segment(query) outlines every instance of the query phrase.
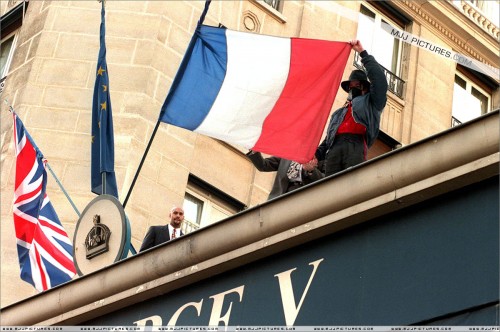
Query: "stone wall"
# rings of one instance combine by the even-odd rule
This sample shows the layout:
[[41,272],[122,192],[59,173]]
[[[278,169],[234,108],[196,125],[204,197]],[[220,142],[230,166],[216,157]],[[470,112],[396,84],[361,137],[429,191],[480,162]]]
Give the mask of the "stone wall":
[[[18,40],[16,51],[2,98],[13,106],[60,181],[80,212],[96,196],[90,192],[90,147],[91,107],[99,42],[100,4],[96,1],[33,1],[29,5]],[[115,139],[115,169],[121,203],[125,199],[158,118],[160,109],[203,8],[203,2],[175,1],[108,1],[106,5],[106,42]],[[221,142],[161,123],[125,210],[131,223],[133,244],[138,250],[148,226],[165,223],[171,205],[182,205],[189,173],[193,174],[249,206],[266,200],[274,177],[272,173],[258,173],[240,150],[232,148]],[[20,300],[36,293],[32,286],[20,280],[12,215],[12,207],[15,164],[12,136],[12,119],[8,112],[2,111],[2,271],[2,306]],[[220,23],[237,30],[243,23],[242,13],[255,13],[261,23],[260,33],[293,34],[295,24],[288,24],[286,30],[279,21],[266,18],[265,11],[254,3],[240,2],[213,2],[205,24],[216,25]],[[78,217],[53,177],[49,174],[48,194],[71,240]],[[297,11],[293,6],[285,12],[293,17]],[[3,103],[2,110],[8,107]]]

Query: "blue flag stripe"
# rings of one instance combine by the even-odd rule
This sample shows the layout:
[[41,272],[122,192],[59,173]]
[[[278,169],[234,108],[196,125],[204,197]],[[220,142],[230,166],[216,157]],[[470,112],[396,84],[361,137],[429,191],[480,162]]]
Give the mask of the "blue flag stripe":
[[227,67],[227,54],[225,29],[217,28],[206,26],[200,26],[193,36],[194,40],[195,38],[192,52],[187,52],[183,61],[186,65],[181,67],[178,73],[167,98],[162,108],[160,121],[191,130],[195,130],[203,121],[207,115],[218,94],[223,83]]

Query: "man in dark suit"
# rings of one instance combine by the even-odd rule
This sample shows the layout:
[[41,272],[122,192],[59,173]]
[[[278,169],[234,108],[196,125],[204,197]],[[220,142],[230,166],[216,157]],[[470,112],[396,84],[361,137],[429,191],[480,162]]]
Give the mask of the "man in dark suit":
[[273,156],[264,159],[259,152],[250,151],[247,156],[257,169],[262,172],[270,172],[275,171],[277,172],[273,186],[268,198],[271,199],[279,196],[283,194],[294,190],[311,183],[324,177],[323,173],[318,168],[318,163],[316,158],[305,164],[301,164],[293,161]]
[[178,207],[173,207],[170,212],[169,216],[170,220],[169,224],[162,226],[151,226],[148,230],[139,251],[141,252],[148,249],[178,237],[184,235],[180,228],[184,219],[184,212],[182,208]]

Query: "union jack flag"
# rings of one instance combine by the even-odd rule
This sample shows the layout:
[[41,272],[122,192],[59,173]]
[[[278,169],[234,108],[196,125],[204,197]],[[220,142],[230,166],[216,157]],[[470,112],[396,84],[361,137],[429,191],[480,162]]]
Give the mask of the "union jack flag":
[[76,273],[72,255],[73,247],[46,193],[47,176],[46,167],[46,160],[26,130],[22,122],[14,112],[14,137],[16,157],[16,169],[13,213],[21,275],[21,279],[31,284],[39,291],[43,291],[70,280]]

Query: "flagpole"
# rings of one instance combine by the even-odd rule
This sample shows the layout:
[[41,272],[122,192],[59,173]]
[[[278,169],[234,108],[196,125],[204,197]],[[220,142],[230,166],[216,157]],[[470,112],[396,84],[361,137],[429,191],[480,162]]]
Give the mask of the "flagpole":
[[[131,186],[124,201],[122,205],[124,209],[125,208],[135,184],[144,162],[153,140],[159,127],[161,120],[161,115],[160,115],[147,146],[140,163],[137,171],[131,184]],[[197,24],[198,27],[203,23],[211,2],[211,0],[206,0],[205,3],[204,9]],[[188,46],[188,49],[193,47],[193,38]],[[181,67],[183,64],[181,61]]]
[[106,194],[106,172],[103,172],[101,173],[102,177],[102,194]]
[[122,205],[124,209],[126,205],[130,196],[139,174],[144,163],[145,159],[152,144],[152,142],[155,136],[160,124],[160,120],[159,118],[152,133],[152,134],[145,151],[142,158],[130,187],[126,197]]
[[50,172],[54,178],[56,182],[65,195],[68,200],[79,217],[80,217],[80,213],[76,206],[66,191],[57,177],[48,163],[47,161],[46,165]]

